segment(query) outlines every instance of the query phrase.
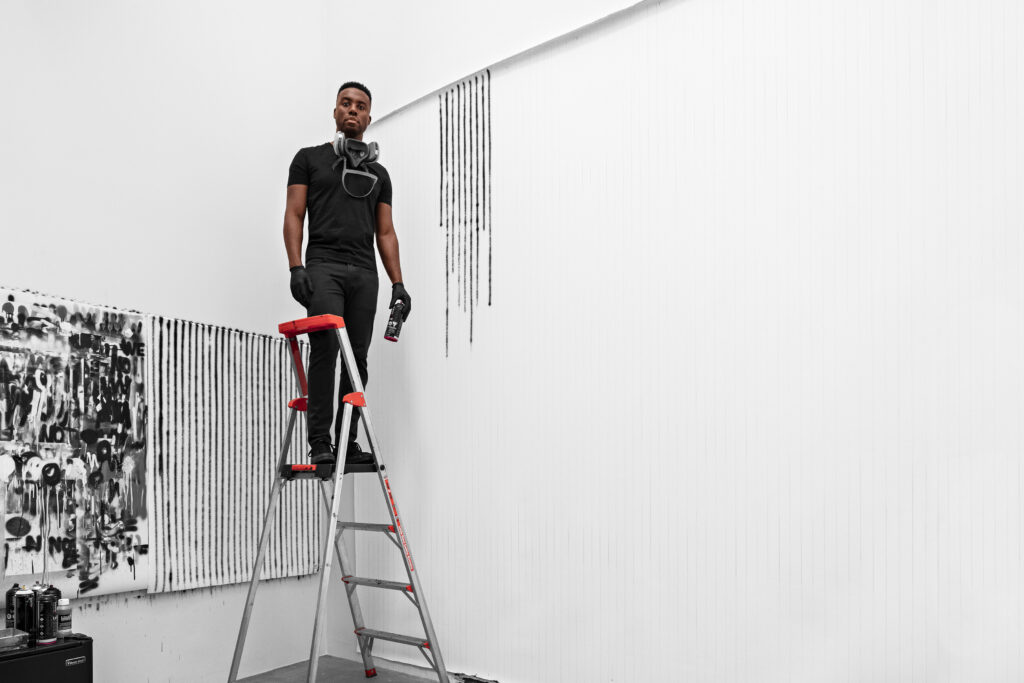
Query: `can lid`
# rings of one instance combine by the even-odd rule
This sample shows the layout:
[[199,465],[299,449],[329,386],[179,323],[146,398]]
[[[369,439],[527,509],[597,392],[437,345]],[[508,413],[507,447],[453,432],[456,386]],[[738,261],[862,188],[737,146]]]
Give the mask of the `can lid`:
[[58,601],[58,605],[62,605],[61,606],[70,604],[70,600],[67,598],[60,598]]

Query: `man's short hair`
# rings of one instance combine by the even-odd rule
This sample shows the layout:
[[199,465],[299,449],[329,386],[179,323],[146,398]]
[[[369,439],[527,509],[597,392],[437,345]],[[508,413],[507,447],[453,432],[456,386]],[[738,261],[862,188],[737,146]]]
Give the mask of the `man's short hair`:
[[364,92],[372,104],[372,96],[368,88],[364,85],[358,82],[353,81],[349,81],[342,84],[338,91],[338,95],[344,90],[348,88],[355,88],[360,90]]

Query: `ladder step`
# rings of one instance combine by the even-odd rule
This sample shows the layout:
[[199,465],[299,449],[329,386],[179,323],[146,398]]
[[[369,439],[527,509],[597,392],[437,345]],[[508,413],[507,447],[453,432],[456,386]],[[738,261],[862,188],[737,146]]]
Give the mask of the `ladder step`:
[[316,465],[308,464],[296,464],[288,463],[281,465],[279,475],[286,480],[299,479],[311,479],[315,478],[328,479],[334,475],[334,464],[320,464]]
[[[279,475],[287,480],[298,479],[329,479],[334,476],[335,468],[333,463],[316,465],[308,464],[285,464],[281,466]],[[352,465],[346,464],[344,474],[377,472],[376,465],[371,463]]]
[[346,463],[344,471],[345,474],[354,473],[372,473],[377,472],[377,465],[373,463],[353,464]]
[[384,640],[420,647],[430,648],[430,643],[421,637],[415,637],[385,632],[367,628],[355,629],[355,633],[360,636],[364,636]]
[[339,527],[342,529],[349,529],[366,531],[389,532],[394,532],[395,529],[393,525],[389,524],[364,523],[354,522],[339,522]]
[[381,580],[377,579],[352,576],[346,576],[341,579],[347,584],[362,585],[381,588],[413,592],[412,585],[402,582]]

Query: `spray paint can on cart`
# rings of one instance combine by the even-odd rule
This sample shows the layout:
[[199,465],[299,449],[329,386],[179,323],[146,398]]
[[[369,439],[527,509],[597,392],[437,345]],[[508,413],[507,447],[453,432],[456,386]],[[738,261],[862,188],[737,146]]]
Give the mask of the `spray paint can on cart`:
[[65,598],[58,599],[57,611],[58,619],[58,638],[65,638],[73,634],[72,614],[72,610],[69,599]]
[[48,590],[38,594],[36,607],[37,619],[37,645],[50,645],[57,642],[58,620],[57,610],[59,595]]
[[5,628],[15,629],[15,595],[21,587],[19,584],[15,583],[5,594]]
[[405,303],[400,299],[394,305],[387,325],[384,337],[389,341],[397,342],[405,316]]
[[15,593],[14,599],[15,611],[15,623],[14,628],[29,633],[29,639],[30,645],[34,644],[36,627],[35,596],[34,592],[23,586]]

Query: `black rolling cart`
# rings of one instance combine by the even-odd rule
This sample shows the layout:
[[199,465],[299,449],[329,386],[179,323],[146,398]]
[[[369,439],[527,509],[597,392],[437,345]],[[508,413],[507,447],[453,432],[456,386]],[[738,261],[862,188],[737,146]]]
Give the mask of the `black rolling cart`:
[[0,651],[0,681],[14,683],[93,683],[93,666],[92,637],[76,634],[65,638],[52,645],[26,647],[4,651]]

